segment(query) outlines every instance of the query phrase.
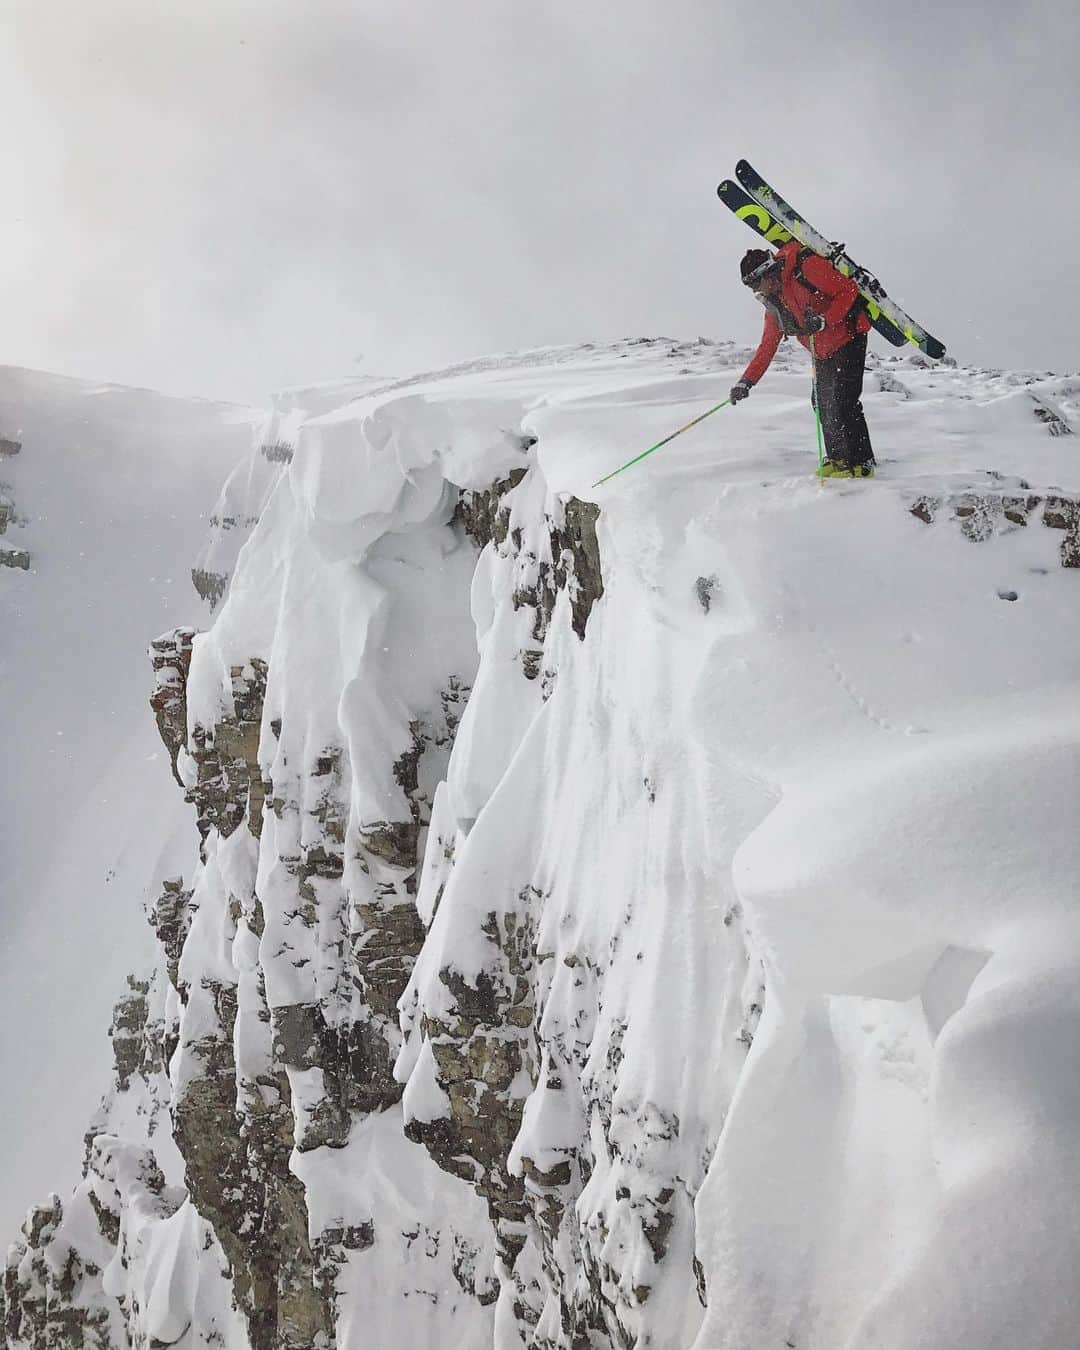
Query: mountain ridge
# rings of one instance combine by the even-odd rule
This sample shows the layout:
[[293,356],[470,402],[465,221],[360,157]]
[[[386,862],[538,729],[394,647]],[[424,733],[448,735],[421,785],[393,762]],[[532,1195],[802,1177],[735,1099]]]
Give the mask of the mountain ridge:
[[[160,726],[198,825],[199,863],[163,883],[152,911],[162,953],[153,982],[136,982],[114,1035],[118,1072],[74,1206],[45,1206],[9,1264],[7,1304],[11,1350],[72,1316],[102,1344],[328,1344],[596,1346],[908,1345],[944,1325],[953,1344],[1057,1344],[1071,1317],[1063,1280],[1076,1235],[1055,1197],[1078,1163],[1067,1143],[1071,984],[1080,942],[1067,900],[1077,861],[1068,825],[1080,735],[1069,709],[1080,650],[1065,624],[1080,568],[1079,377],[990,372],[904,357],[871,361],[865,403],[882,467],[873,483],[817,484],[806,360],[785,350],[748,404],[724,413],[600,490],[590,483],[715,399],[749,354],[731,343],[646,340],[502,358],[391,385],[308,415],[286,396],[258,429],[219,518],[244,522],[204,544],[223,579],[212,628],[165,633],[154,645]],[[1012,1047],[1036,1024],[1056,1070],[1041,1076]],[[167,1104],[180,1150],[153,1167],[145,1156]],[[114,1161],[124,1130],[143,1161],[125,1171]],[[1005,1271],[1033,1265],[1040,1275],[1020,1289]]]

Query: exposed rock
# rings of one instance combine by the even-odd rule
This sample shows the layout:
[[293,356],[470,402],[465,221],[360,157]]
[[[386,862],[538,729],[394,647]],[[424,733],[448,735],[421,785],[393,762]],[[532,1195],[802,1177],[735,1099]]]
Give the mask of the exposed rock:
[[565,593],[570,601],[573,629],[582,641],[593,604],[604,594],[596,529],[599,506],[572,498],[564,503],[554,502],[544,520],[544,534],[532,537],[526,546],[521,528],[512,526],[509,506],[504,504],[495,523],[494,538],[502,554],[516,561],[515,608],[533,608],[532,636],[537,647],[523,649],[522,658],[527,678],[535,679],[539,672],[540,649],[548,632],[559,593]]
[[496,482],[488,489],[481,491],[461,491],[454,518],[480,549],[490,542],[501,543],[506,536],[507,513],[500,519],[503,498],[522,481],[528,469],[523,467],[512,471],[506,478]]
[[199,568],[192,568],[191,573],[192,584],[201,598],[209,603],[212,611],[223,597],[228,584],[228,576],[223,574]]
[[[17,514],[14,499],[8,484],[0,482],[0,535],[5,534],[9,525],[24,523]],[[2,547],[0,551],[0,565],[19,570],[29,570],[31,565],[31,555],[28,550],[18,547]],[[0,439],[0,460],[18,455],[21,450],[21,444],[14,440]]]
[[[508,556],[519,557],[524,564],[515,592],[515,604],[535,607],[534,637],[541,644],[550,622],[557,594],[565,589],[571,601],[574,629],[581,639],[593,604],[604,594],[596,529],[599,506],[573,498],[553,505],[547,519],[547,540],[543,555],[523,548],[521,531],[512,528],[513,494],[526,477],[527,470],[519,468],[484,492],[461,492],[454,518],[479,547],[492,543]],[[527,670],[528,678],[536,678],[535,657],[532,670]]]
[[129,991],[116,1005],[109,1034],[112,1042],[117,1084],[121,1090],[126,1089],[133,1074],[144,1068],[145,1041],[144,1036],[147,1018],[147,996],[150,984],[128,976]]
[[599,506],[573,498],[565,504],[562,522],[555,521],[552,536],[552,555],[557,558],[554,570],[554,590],[566,588],[570,596],[573,616],[572,625],[579,638],[584,639],[587,621],[593,605],[604,593],[596,525],[599,515]]
[[297,1147],[304,1151],[322,1146],[343,1147],[347,1140],[353,1112],[381,1111],[399,1100],[402,1089],[391,1077],[392,1048],[377,1018],[330,1027],[318,1005],[293,1005],[272,1010],[274,1055],[286,1067],[303,1070],[320,1069],[322,1077],[320,1096],[305,1112],[297,1130]]
[[1047,496],[1042,523],[1050,528],[1063,530],[1065,534],[1060,546],[1061,566],[1069,568],[1080,567],[1080,499],[1057,496]]
[[403,868],[414,868],[416,864],[417,825],[412,821],[379,821],[363,826],[360,833],[362,843],[367,852],[395,867]]
[[169,753],[174,778],[179,786],[184,787],[177,768],[178,757],[187,740],[187,716],[186,685],[195,630],[187,627],[181,627],[159,637],[151,644],[150,655],[155,677],[155,688],[149,702],[155,714],[159,733]]
[[714,575],[699,576],[695,583],[695,592],[697,599],[706,615],[710,612],[714,592],[718,583],[718,578]]
[[533,1015],[531,975],[535,949],[528,914],[499,916],[492,912],[483,930],[493,949],[488,969],[474,984],[449,968],[439,974],[451,996],[450,1015],[442,1022],[426,1016],[422,1031],[432,1048],[440,1083],[450,1103],[450,1117],[427,1122],[412,1120],[406,1124],[407,1136],[425,1145],[441,1168],[472,1183],[487,1203],[505,1278],[516,1282],[521,1313],[526,1322],[536,1321],[535,1293],[520,1273],[515,1276],[515,1263],[525,1243],[525,1226],[531,1212],[522,1178],[511,1175],[507,1161],[520,1126],[523,1103],[521,1081],[534,1082],[537,1071],[533,1055],[531,1031]]
[[258,762],[258,749],[267,667],[265,661],[255,657],[247,664],[230,670],[232,713],[212,729],[196,726],[188,748],[195,765],[196,781],[188,790],[186,798],[196,805],[199,831],[205,841],[212,828],[227,839],[245,819],[256,839],[261,831],[264,788]]
[[1055,437],[1075,434],[1072,428],[1059,411],[1045,400],[1031,393],[1032,405],[1032,410],[1036,420],[1045,425],[1050,435]]
[[269,462],[287,464],[291,461],[295,452],[295,445],[282,440],[277,440],[263,444],[260,448],[262,454]]
[[309,1347],[321,1337],[332,1343],[333,1320],[327,1300],[315,1283],[315,1265],[310,1246],[303,1183],[288,1170],[294,1132],[287,1079],[282,1072],[272,1077],[276,1092],[257,1097],[245,1096],[243,1111],[237,1111],[238,1085],[233,1043],[236,1015],[235,993],[228,987],[203,984],[203,990],[212,1003],[218,1026],[183,1049],[192,1077],[174,1104],[174,1133],[185,1162],[188,1187],[199,1212],[210,1221],[230,1264],[236,1305],[244,1312],[253,1350]]
[[[169,975],[199,1030],[193,1038],[184,1031],[188,1015],[181,1018],[182,1088],[173,1103],[174,1136],[185,1161],[188,1188],[199,1213],[209,1220],[230,1264],[235,1301],[246,1317],[253,1350],[289,1350],[333,1341],[333,1316],[326,1296],[316,1285],[303,1184],[288,1168],[295,1136],[290,1087],[282,1062],[267,1064],[259,1083],[247,1083],[238,1072],[234,1049],[238,1006],[236,985],[202,976],[197,987],[187,987],[179,973],[193,917],[192,896],[178,879],[168,883],[151,916],[165,952]],[[194,803],[205,848],[212,832],[225,839],[242,827],[255,836],[260,828],[264,790],[257,757],[267,665],[257,658],[231,670],[232,713],[211,730],[197,727],[189,746],[197,771],[187,797]],[[159,720],[167,746],[179,720],[167,714],[184,703],[188,664],[174,659],[167,667],[174,673],[167,686],[171,697]],[[241,895],[223,918],[232,927],[242,919],[255,931],[262,925],[257,897]],[[269,1040],[269,1010],[253,1010]]]
[[1061,566],[1080,567],[1080,499],[1061,495],[1040,496],[1030,493],[968,491],[946,495],[921,495],[911,504],[910,513],[927,524],[933,524],[943,511],[948,511],[965,536],[973,542],[980,542],[1013,529],[1026,526],[1042,506],[1042,522],[1046,527],[1066,532],[1060,546]]
[[179,973],[179,961],[193,916],[192,902],[193,894],[190,890],[185,890],[182,877],[164,879],[162,892],[150,913],[150,921],[164,952],[169,980],[180,996],[181,1001],[186,1001],[186,985],[181,981]]

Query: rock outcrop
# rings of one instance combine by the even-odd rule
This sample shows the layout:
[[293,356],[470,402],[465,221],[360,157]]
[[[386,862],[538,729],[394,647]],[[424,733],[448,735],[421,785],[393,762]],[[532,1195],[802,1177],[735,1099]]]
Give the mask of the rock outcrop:
[[1080,498],[1057,493],[1043,495],[1031,492],[1029,485],[1021,484],[1019,492],[1005,487],[995,490],[959,492],[947,495],[920,495],[911,506],[911,513],[926,524],[933,524],[943,513],[958,526],[965,537],[974,542],[981,542],[995,535],[1026,526],[1038,519],[1045,527],[1064,532],[1059,548],[1061,566],[1068,568],[1080,567]]

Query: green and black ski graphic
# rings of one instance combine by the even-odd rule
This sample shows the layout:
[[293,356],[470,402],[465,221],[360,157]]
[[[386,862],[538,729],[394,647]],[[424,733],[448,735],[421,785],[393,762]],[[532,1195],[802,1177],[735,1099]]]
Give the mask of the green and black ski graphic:
[[[866,301],[874,322],[873,307],[901,333],[903,339],[912,343],[929,356],[940,359],[945,353],[945,346],[918,324],[888,296],[881,284],[875,277],[857,264],[843,251],[843,245],[833,245],[812,226],[765,182],[746,160],[740,160],[736,167],[736,177],[753,203],[764,209],[774,222],[805,246],[829,260],[838,270],[853,281]],[[726,200],[722,184],[718,194]]]
[[787,230],[762,206],[751,198],[740,186],[731,180],[726,180],[717,187],[718,196],[731,211],[748,225],[768,243],[778,246],[791,240],[794,236]]

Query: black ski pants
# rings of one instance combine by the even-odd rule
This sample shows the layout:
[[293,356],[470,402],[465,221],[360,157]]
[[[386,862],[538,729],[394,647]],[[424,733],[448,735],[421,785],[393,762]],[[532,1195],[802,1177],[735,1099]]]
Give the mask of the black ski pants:
[[861,401],[867,341],[867,334],[857,334],[828,358],[816,362],[816,387],[811,401],[820,411],[826,453],[829,460],[851,466],[875,460]]

